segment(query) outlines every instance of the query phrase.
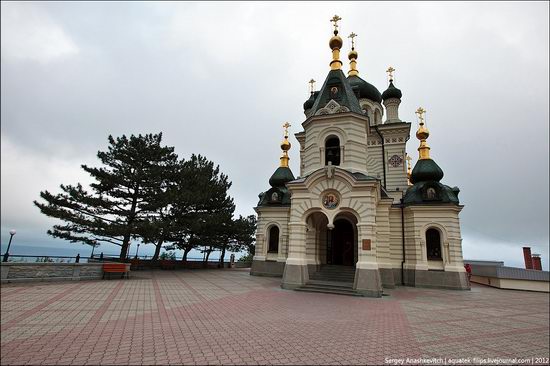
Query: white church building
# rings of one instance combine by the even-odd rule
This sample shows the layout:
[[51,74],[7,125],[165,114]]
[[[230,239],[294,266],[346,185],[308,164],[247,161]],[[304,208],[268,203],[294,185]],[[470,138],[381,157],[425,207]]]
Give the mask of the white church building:
[[430,156],[430,149],[426,141],[429,134],[424,122],[424,110],[420,107],[416,112],[419,121],[416,136],[420,141],[417,162],[412,170],[406,164],[411,160],[406,151],[406,144],[410,137],[411,123],[400,119],[399,110],[402,94],[394,85],[391,66],[388,70],[390,78],[388,88],[381,94],[376,87],[359,77],[356,60],[358,56],[353,43],[355,34],[351,34],[352,48],[348,55],[350,66],[347,77],[343,72],[340,52],[343,43],[338,31],[339,17],[332,18],[335,30],[329,44],[332,54],[329,73],[319,91],[311,90],[310,98],[304,103],[305,120],[302,124],[303,131],[294,134],[299,144],[300,174],[296,179],[288,165],[289,157],[288,122],[285,126],[280,165],[268,181],[272,188],[261,194],[256,210],[258,217],[255,254],[250,275],[280,276],[282,288],[319,292],[325,292],[380,297],[384,289],[402,285],[456,289],[470,289],[463,263],[459,214],[462,208],[458,200],[459,189],[442,184],[443,172]]

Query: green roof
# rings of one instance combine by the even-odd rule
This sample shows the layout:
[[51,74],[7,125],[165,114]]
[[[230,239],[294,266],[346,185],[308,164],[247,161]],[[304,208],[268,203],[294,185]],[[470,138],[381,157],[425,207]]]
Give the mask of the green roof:
[[380,93],[377,88],[373,85],[364,80],[358,76],[350,76],[347,78],[353,89],[357,89],[359,99],[364,98],[380,103],[382,102],[382,97]]
[[282,206],[290,205],[290,193],[285,185],[288,182],[295,180],[295,178],[290,168],[288,167],[278,167],[269,180],[269,184],[273,187],[267,191],[259,194],[259,201],[258,206],[275,205],[284,205]]
[[388,87],[382,94],[382,99],[385,100],[392,98],[394,98],[401,99],[402,95],[402,94],[401,90],[400,90],[393,85],[393,81],[390,81],[390,83]]
[[[325,107],[328,102],[333,99],[340,105],[348,108],[352,112],[363,114],[357,98],[354,93],[350,84],[341,70],[331,70],[328,74],[326,79],[315,100],[315,102],[312,107],[311,115],[313,115],[319,110]],[[331,92],[335,86],[336,90],[336,93]]]
[[425,181],[435,181],[439,182],[443,178],[444,174],[441,168],[437,164],[434,160],[430,159],[421,159],[417,161],[411,174],[410,181],[414,184],[418,182]]

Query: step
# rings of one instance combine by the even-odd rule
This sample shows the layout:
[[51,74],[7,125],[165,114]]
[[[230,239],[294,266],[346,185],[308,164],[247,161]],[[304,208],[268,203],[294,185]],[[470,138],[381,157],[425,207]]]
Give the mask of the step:
[[353,277],[355,276],[355,272],[351,273],[333,272],[335,273],[329,272],[324,272],[321,271],[317,272],[313,272],[316,274],[332,276],[340,276],[349,277]]
[[305,286],[303,287],[297,288],[296,291],[322,293],[341,295],[354,296],[363,296],[352,290],[344,290],[325,288],[313,288]]
[[312,273],[316,273],[330,275],[339,275],[350,276],[354,276],[355,274],[355,272],[336,272],[322,271],[319,271],[315,272]]
[[348,283],[353,283],[355,279],[351,278],[344,278],[336,277],[338,278],[332,277],[323,277],[319,276],[321,277],[311,277],[309,278],[310,280],[321,281],[335,282]]
[[353,283],[349,282],[332,281],[314,280],[309,280],[306,284],[305,286],[324,286],[337,288],[352,289],[353,287]]
[[319,278],[337,278],[348,279],[353,281],[355,277],[354,275],[332,274],[316,273],[312,273],[310,276],[310,278],[318,277]]
[[322,271],[341,272],[355,272],[356,269],[353,267],[346,267],[342,266],[344,267],[322,267],[318,270]]

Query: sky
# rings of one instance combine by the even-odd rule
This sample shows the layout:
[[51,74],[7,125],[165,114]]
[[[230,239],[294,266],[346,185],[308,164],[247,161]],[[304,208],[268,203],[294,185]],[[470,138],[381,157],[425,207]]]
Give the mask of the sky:
[[[331,26],[330,17],[339,14],[341,36],[355,31],[359,75],[382,91],[387,87],[386,67],[395,67],[395,85],[403,91],[399,118],[413,123],[413,134],[407,145],[408,154],[417,157],[415,109],[425,107],[432,157],[446,173],[442,183],[461,188],[463,253],[466,259],[502,260],[507,265],[523,267],[522,245],[541,255],[545,269],[549,268],[549,47],[549,2],[179,2],[1,2],[1,242],[5,249],[10,229],[16,228],[12,253],[26,246],[73,248],[78,245],[49,237],[45,232],[58,221],[42,215],[33,204],[41,191],[59,192],[59,184],[91,183],[80,164],[98,166],[97,151],[107,149],[107,137],[162,132],[164,144],[174,147],[181,158],[197,152],[216,162],[233,183],[230,193],[235,198],[237,214],[251,215],[261,193],[269,188],[268,179],[277,167],[284,122],[291,122],[291,133],[299,132],[304,118],[302,104],[308,97],[309,79],[314,78],[319,88],[329,71]],[[290,166],[295,175],[299,174],[298,142],[291,135]],[[350,47],[344,36],[344,73],[349,69],[345,57]]]

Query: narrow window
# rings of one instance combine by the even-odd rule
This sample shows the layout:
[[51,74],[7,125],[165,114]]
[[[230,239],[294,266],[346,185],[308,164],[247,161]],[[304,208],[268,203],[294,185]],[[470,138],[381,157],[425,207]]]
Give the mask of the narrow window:
[[377,125],[381,123],[381,116],[379,110],[375,110],[374,116],[375,124]]
[[338,137],[330,137],[325,144],[325,165],[329,165],[329,161],[332,165],[336,166],[340,165],[340,143]]
[[442,260],[441,251],[440,234],[438,230],[434,229],[428,229],[426,232],[427,260]]
[[268,252],[271,253],[276,253],[278,252],[279,238],[279,228],[276,226],[272,226],[269,231],[269,243]]

